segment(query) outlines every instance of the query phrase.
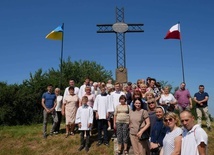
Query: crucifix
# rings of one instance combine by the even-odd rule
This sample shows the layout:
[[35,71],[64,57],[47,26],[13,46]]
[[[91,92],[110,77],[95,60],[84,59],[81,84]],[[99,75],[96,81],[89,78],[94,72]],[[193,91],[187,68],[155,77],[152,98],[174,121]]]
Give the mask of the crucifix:
[[144,30],[142,30],[142,26],[145,24],[126,24],[124,21],[124,8],[119,9],[119,8],[116,7],[116,23],[112,24],[97,24],[98,29],[97,33],[115,33],[116,35],[116,60],[117,64],[116,73],[116,81],[121,83],[125,83],[128,82],[127,73],[126,63],[125,44],[125,33],[130,32],[144,32]]

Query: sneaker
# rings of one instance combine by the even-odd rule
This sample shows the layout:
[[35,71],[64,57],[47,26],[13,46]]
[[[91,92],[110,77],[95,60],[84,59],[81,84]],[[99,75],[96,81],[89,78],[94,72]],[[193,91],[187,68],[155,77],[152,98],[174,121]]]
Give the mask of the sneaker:
[[53,132],[53,134],[58,134],[58,131],[54,131],[56,132]]
[[106,146],[109,146],[109,143],[108,142],[104,142],[105,147]]
[[111,129],[111,127],[108,127],[107,130],[110,131]]
[[89,151],[89,147],[85,147],[85,151],[88,152]]
[[100,146],[102,143],[102,141],[97,141],[99,142],[95,145]]
[[78,149],[78,151],[81,151],[84,147],[82,144]]
[[112,138],[117,138],[116,134],[114,133],[112,136]]
[[74,132],[70,132],[70,135],[73,136],[74,136]]

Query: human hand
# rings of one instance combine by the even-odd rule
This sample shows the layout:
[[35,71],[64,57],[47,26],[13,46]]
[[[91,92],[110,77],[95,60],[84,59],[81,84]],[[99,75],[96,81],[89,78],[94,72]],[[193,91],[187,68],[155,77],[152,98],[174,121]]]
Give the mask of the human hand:
[[150,149],[157,148],[158,146],[158,144],[156,143],[151,142],[150,145]]
[[140,138],[143,132],[141,131],[140,131],[135,135],[139,138]]
[[88,125],[88,127],[89,129],[92,125],[90,122]]
[[50,109],[45,109],[47,113],[50,113],[51,112]]
[[114,124],[114,128],[116,131],[116,124]]
[[81,123],[80,124],[79,122],[78,127],[81,128]]
[[96,119],[99,119],[99,116],[97,111],[96,114]]

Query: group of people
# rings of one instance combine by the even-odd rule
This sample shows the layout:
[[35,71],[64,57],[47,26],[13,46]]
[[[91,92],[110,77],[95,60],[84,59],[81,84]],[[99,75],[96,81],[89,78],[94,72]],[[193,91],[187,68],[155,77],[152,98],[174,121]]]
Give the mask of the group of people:
[[[98,139],[97,146],[103,144],[109,146],[109,137],[108,130],[113,129],[114,133],[112,137],[117,138],[118,146],[117,154],[123,153],[127,155],[131,143],[135,155],[154,155],[159,154],[163,155],[176,154],[206,154],[208,137],[206,133],[201,127],[202,112],[205,114],[208,130],[211,130],[211,127],[208,110],[208,93],[204,92],[204,85],[199,85],[199,92],[195,93],[193,100],[196,102],[196,110],[198,118],[198,124],[194,125],[194,117],[189,110],[193,108],[191,94],[185,87],[185,82],[181,83],[179,90],[177,90],[173,96],[170,92],[170,87],[166,86],[162,88],[160,84],[153,78],[139,79],[135,85],[129,82],[123,85],[117,82],[113,85],[110,79],[106,84],[103,82],[92,82],[87,77],[84,84],[79,88],[75,86],[74,80],[69,80],[69,87],[66,88],[62,97],[60,94],[60,89],[56,88],[54,93],[52,93],[53,86],[49,85],[46,92],[42,95],[42,105],[44,109],[43,114],[43,136],[47,139],[47,119],[50,114],[53,118],[53,124],[49,135],[56,134],[60,131],[60,126],[62,115],[65,116],[66,132],[66,138],[70,135],[74,135],[74,129],[77,125],[80,132],[80,144],[79,151],[85,149],[88,153],[90,144],[90,137],[92,128],[96,128],[98,133]],[[175,113],[176,109],[179,113],[180,117]],[[144,135],[148,132],[148,136]]]

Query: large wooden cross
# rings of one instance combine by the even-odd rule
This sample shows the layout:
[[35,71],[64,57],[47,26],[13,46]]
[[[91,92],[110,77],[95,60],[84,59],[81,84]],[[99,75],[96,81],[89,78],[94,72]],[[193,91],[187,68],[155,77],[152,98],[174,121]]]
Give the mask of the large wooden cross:
[[115,33],[116,35],[116,59],[117,63],[116,74],[116,81],[121,83],[125,83],[128,82],[127,70],[126,65],[125,43],[125,33],[130,32],[145,32],[142,30],[142,26],[145,24],[126,24],[124,21],[124,8],[119,9],[119,8],[116,7],[116,23],[112,24],[97,24],[98,29],[97,33]]

